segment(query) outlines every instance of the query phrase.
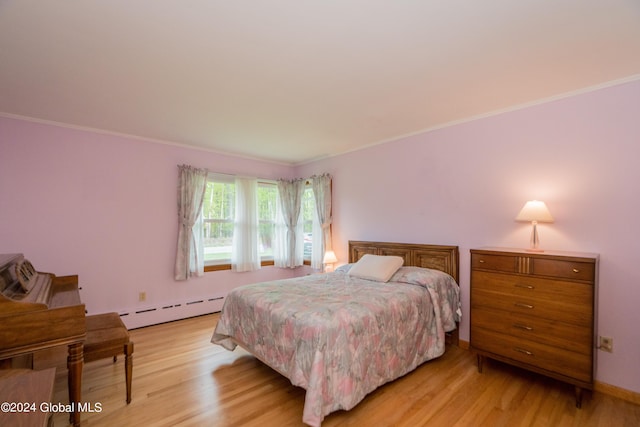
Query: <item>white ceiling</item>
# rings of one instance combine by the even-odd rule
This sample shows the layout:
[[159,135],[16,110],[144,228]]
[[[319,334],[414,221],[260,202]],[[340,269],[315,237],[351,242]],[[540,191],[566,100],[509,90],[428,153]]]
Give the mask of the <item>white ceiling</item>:
[[458,121],[621,80],[640,78],[640,0],[109,0],[0,0],[0,113],[135,136],[293,164],[348,151]]

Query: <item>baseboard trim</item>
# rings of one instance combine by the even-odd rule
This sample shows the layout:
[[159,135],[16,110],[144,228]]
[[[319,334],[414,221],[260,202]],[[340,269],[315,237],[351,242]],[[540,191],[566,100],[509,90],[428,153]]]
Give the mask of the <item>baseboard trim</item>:
[[[594,391],[609,395],[613,397],[621,399],[632,403],[640,406],[640,393],[625,389],[605,383],[597,381],[595,381],[594,386]],[[470,350],[470,343],[466,341],[459,340],[459,348],[466,350]]]
[[609,395],[613,397],[619,398],[637,405],[640,405],[640,393],[628,390],[615,386],[597,381],[595,381],[594,386],[594,391]]

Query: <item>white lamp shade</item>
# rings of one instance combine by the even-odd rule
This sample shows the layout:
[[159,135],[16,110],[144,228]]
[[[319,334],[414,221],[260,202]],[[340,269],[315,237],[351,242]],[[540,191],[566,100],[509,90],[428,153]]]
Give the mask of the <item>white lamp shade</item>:
[[554,221],[552,216],[545,203],[541,201],[533,200],[527,202],[516,217],[516,221],[527,221],[548,222],[550,223]]
[[331,251],[326,251],[324,255],[323,262],[325,264],[332,264],[337,262],[338,261],[334,251],[330,250]]

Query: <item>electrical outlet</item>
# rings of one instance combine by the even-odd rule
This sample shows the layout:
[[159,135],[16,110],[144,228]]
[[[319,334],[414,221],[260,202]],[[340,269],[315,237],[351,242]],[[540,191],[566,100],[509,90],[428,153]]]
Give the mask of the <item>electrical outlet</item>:
[[599,338],[599,349],[608,352],[612,353],[613,351],[613,338],[609,337],[601,336]]
[[141,302],[146,301],[146,291],[145,293],[144,291],[139,293],[139,301]]

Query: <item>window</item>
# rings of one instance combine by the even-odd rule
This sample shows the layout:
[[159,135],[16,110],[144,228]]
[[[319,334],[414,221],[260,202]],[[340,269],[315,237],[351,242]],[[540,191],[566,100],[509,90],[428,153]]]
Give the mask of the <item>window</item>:
[[[204,254],[205,266],[214,266],[214,268],[206,268],[206,270],[213,270],[223,268],[230,268],[232,248],[235,212],[235,199],[236,195],[234,177],[214,174],[210,174],[207,184],[202,210],[204,243]],[[259,181],[258,187],[259,250],[263,263],[273,261],[273,244],[275,232],[276,218],[277,188],[275,182]]]

